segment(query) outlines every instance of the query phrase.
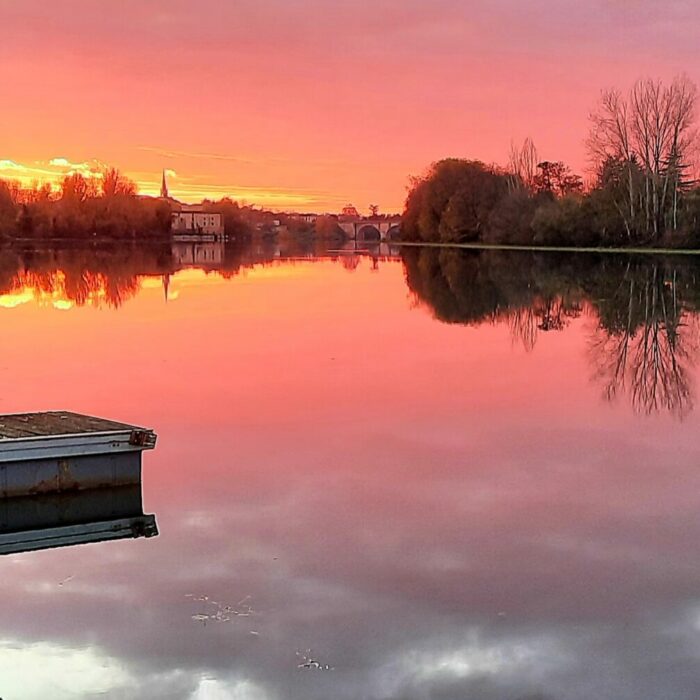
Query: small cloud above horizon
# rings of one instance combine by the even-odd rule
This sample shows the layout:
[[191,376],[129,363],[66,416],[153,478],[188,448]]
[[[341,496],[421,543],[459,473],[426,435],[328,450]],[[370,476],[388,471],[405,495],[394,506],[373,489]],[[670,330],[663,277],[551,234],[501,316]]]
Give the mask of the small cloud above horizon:
[[20,182],[24,187],[36,183],[43,184],[47,183],[54,187],[58,185],[64,176],[79,173],[87,177],[100,177],[106,165],[100,161],[95,159],[88,161],[72,161],[62,156],[28,163],[23,163],[10,159],[0,160],[0,179],[7,179]]

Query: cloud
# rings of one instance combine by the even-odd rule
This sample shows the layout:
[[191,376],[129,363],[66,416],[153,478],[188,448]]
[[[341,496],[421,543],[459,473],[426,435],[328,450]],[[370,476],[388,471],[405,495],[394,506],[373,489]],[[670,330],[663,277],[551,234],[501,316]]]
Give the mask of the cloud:
[[57,157],[48,161],[48,165],[56,169],[63,174],[81,173],[87,176],[100,176],[106,165],[95,159],[88,161],[84,161],[80,162],[72,161],[64,157]]
[[30,700],[51,697],[57,700],[70,698],[92,691],[102,695],[128,683],[129,677],[119,662],[91,649],[73,649],[52,643],[25,644],[5,640],[0,642],[0,676],[3,686],[3,692],[8,697],[22,697]]
[[154,153],[166,157],[181,157],[194,159],[217,160],[235,162],[243,164],[251,164],[251,160],[231,155],[218,153],[196,152],[185,151],[146,146],[138,146],[137,150]]
[[57,186],[66,175],[79,173],[87,177],[95,177],[100,178],[105,167],[104,163],[96,159],[85,161],[73,161],[64,157],[54,157],[47,160],[35,161],[31,163],[25,163],[9,159],[0,160],[0,178],[5,178],[20,182],[23,186],[28,186],[36,182],[47,183],[53,187]]

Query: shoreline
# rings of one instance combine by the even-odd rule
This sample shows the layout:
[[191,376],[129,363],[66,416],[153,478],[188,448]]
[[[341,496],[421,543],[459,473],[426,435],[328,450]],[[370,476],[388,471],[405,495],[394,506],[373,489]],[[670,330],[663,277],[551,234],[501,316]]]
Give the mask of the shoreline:
[[[556,253],[644,255],[675,255],[696,256],[700,255],[700,248],[627,247],[621,246],[602,247],[594,246],[543,246],[522,244],[456,243],[426,242],[393,240],[362,241],[363,250],[384,244],[391,246],[411,248],[426,248],[482,251],[487,250],[525,252]],[[107,244],[126,245],[134,247],[166,244],[176,242],[205,243],[212,242],[208,239],[184,241],[178,241],[177,236],[160,236],[133,238],[92,237],[88,238],[40,237],[23,237],[0,238],[0,248],[10,247],[14,244],[55,245],[64,244],[90,246]],[[248,241],[225,237],[217,241],[227,244],[243,244],[264,240],[275,242],[277,238],[261,239],[254,237]],[[339,242],[321,238],[301,238],[286,242],[325,242],[329,244]],[[350,243],[354,239],[346,239],[345,243]]]
[[632,254],[659,255],[700,255],[700,249],[686,248],[660,248],[638,247],[600,247],[590,246],[578,247],[556,246],[516,245],[476,243],[446,243],[403,241],[391,241],[390,245],[409,247],[443,248],[448,249],[471,250],[495,250],[529,252],[575,253]]

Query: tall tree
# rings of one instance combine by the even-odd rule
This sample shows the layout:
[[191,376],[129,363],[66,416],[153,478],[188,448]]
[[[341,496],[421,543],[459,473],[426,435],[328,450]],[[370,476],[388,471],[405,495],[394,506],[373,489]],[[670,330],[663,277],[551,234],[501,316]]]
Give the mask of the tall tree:
[[[685,174],[689,169],[696,136],[694,126],[697,97],[696,86],[685,76],[679,76],[668,85],[650,79],[640,80],[633,86],[626,98],[616,89],[603,92],[597,110],[591,114],[591,127],[587,143],[591,158],[599,173],[606,163],[617,162],[626,185],[624,206],[620,206],[629,235],[640,234],[657,237],[667,229],[676,230],[678,226],[678,195],[688,184]],[[636,168],[642,174],[641,180],[635,177]]]
[[93,180],[85,178],[81,173],[75,172],[64,177],[61,186],[61,198],[64,202],[81,203],[88,199],[96,195],[96,186]]
[[534,191],[536,173],[539,160],[538,153],[534,143],[530,137],[527,137],[519,148],[512,142],[509,158],[509,185],[512,190],[524,189],[530,192]]
[[537,165],[537,170],[532,182],[532,187],[536,193],[549,193],[557,197],[561,197],[571,194],[580,193],[583,189],[583,183],[580,177],[576,175],[561,161],[543,161]]
[[120,171],[112,167],[104,170],[102,174],[102,192],[105,197],[109,198],[121,195],[125,195],[130,196],[136,194],[136,184],[120,173]]

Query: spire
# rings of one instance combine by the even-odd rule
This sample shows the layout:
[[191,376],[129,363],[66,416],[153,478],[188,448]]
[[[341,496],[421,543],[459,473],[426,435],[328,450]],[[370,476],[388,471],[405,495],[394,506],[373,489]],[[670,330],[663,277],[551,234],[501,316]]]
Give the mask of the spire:
[[167,171],[163,170],[162,178],[161,191],[161,195],[160,193],[161,198],[165,198],[165,199],[169,198],[169,194],[168,189],[166,178],[166,172]]

